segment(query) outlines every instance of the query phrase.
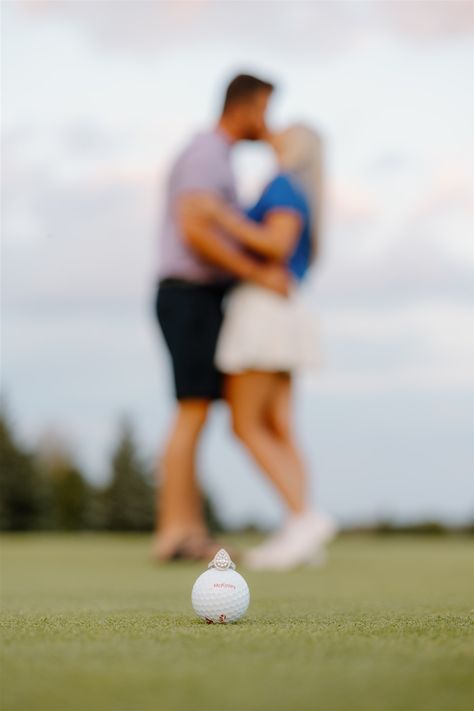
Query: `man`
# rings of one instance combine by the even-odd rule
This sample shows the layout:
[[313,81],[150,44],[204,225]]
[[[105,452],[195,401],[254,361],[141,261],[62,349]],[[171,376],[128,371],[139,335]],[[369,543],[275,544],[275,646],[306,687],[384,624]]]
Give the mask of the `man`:
[[170,174],[164,223],[161,239],[160,279],[156,305],[157,316],[172,360],[177,406],[173,424],[167,440],[161,464],[160,512],[153,554],[159,559],[166,560],[177,557],[208,558],[214,554],[215,546],[209,539],[203,518],[201,496],[196,482],[195,469],[196,450],[211,402],[221,396],[222,377],[214,365],[215,348],[222,321],[222,300],[233,279],[249,280],[280,293],[286,293],[288,284],[286,272],[280,267],[263,263],[240,250],[237,245],[215,230],[211,222],[195,208],[196,195],[214,195],[237,207],[235,184],[230,163],[230,150],[240,140],[260,140],[266,132],[265,113],[274,87],[270,83],[249,75],[239,75],[232,80],[227,89],[221,116],[216,127],[195,137],[176,160]]

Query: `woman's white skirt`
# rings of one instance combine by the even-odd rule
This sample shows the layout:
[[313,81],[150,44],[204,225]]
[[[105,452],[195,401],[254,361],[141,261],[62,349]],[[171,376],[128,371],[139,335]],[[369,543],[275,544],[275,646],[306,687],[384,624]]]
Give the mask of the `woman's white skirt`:
[[305,306],[302,298],[296,290],[286,298],[256,285],[244,283],[235,288],[229,295],[226,306],[224,319],[219,338],[216,353],[216,365],[223,373],[241,373],[248,370],[259,370],[273,372],[288,372],[304,369],[315,369],[320,361],[318,350],[318,337],[315,320]]

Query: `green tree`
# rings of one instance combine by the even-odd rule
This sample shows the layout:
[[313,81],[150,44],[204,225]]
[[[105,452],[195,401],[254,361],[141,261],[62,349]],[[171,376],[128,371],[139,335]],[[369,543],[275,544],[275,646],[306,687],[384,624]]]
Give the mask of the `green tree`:
[[49,474],[51,513],[51,521],[54,528],[61,530],[79,530],[87,528],[88,518],[88,510],[91,497],[90,487],[85,481],[81,473],[72,462],[65,459],[57,464]]
[[106,528],[110,530],[123,531],[147,531],[152,529],[154,516],[154,492],[151,483],[151,476],[138,454],[131,425],[125,420],[120,429],[118,441],[112,457],[111,466],[111,480],[104,492],[104,504]]
[[37,466],[41,474],[47,494],[44,507],[44,526],[49,529],[74,531],[90,528],[90,509],[93,490],[86,480],[64,442],[53,432],[49,432],[44,435],[37,448],[36,454]]
[[12,431],[12,427],[3,408],[0,411],[0,529],[8,531],[30,530],[39,527],[41,522],[41,512],[43,501],[43,491],[39,474],[35,466],[34,457],[17,443]]

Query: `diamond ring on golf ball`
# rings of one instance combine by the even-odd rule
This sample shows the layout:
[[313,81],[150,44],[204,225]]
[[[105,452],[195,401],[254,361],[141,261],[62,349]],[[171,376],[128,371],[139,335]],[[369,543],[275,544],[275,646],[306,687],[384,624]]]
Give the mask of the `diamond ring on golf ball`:
[[224,549],[220,549],[216,554],[213,560],[208,564],[208,568],[215,568],[221,570],[225,570],[229,568],[235,570],[236,566],[232,561],[228,553]]
[[192,590],[192,605],[197,615],[209,624],[216,623],[231,623],[240,619],[248,609],[250,598],[249,588],[245,580],[235,569],[235,565],[226,551],[222,548],[209,564],[208,569],[197,578]]

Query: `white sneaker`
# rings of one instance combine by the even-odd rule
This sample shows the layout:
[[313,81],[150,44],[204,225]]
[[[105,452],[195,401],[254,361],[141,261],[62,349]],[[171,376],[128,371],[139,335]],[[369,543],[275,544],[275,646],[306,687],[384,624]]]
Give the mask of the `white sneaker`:
[[245,553],[243,561],[247,567],[251,567],[253,569],[260,569],[265,563],[267,561],[273,557],[275,551],[279,550],[282,543],[285,539],[288,522],[287,522],[277,531],[266,538],[263,543],[253,548],[249,551]]
[[337,527],[333,519],[326,514],[318,512],[309,511],[299,515],[292,516],[282,530],[261,546],[249,552],[244,559],[244,564],[248,567],[255,570],[288,570],[309,563],[318,564],[324,556],[324,546],[337,534]]

